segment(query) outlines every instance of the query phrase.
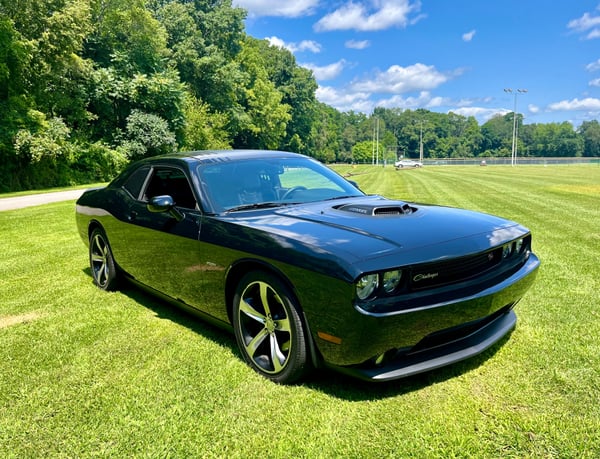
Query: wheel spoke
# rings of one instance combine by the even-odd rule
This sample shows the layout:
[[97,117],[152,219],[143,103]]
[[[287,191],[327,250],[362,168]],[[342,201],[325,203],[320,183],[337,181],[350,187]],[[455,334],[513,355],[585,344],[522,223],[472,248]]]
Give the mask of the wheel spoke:
[[260,292],[260,300],[265,312],[265,315],[268,316],[270,315],[271,311],[270,311],[268,294],[269,292],[269,285],[263,282],[259,282]]
[[271,358],[275,372],[281,371],[286,360],[286,357],[281,350],[276,336],[273,332],[270,336],[270,344]]
[[108,265],[107,263],[104,263],[101,268],[100,273],[100,284],[104,286],[108,280],[109,276],[109,272]]
[[240,299],[240,311],[250,318],[264,325],[266,321],[266,317],[255,309],[255,308],[244,299]]
[[105,257],[95,252],[93,253],[92,254],[92,261],[95,262],[104,263],[105,261]]
[[286,318],[275,320],[275,324],[276,330],[284,332],[291,333],[291,327],[290,322],[288,317],[284,317]]
[[263,328],[259,332],[245,347],[248,354],[252,359],[258,348],[269,335],[268,331]]
[[96,235],[94,238],[93,243],[96,250],[94,250],[100,253],[104,253],[103,247],[104,247],[103,241],[99,235]]

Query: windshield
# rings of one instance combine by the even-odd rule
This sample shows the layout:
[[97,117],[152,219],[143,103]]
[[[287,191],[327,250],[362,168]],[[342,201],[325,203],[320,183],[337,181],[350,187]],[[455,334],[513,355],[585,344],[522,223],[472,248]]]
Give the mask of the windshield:
[[258,158],[227,161],[199,166],[198,173],[204,195],[208,197],[211,206],[216,213],[253,208],[270,207],[295,203],[303,203],[363,195],[359,189],[339,175],[319,162],[306,158]]

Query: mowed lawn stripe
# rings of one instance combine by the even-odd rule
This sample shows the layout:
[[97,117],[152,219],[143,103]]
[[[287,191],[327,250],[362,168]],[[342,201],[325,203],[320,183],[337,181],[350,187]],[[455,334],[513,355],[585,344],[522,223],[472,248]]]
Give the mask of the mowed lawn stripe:
[[600,457],[600,284],[600,212],[595,188],[600,184],[600,167],[429,167],[397,171],[388,166],[334,166],[367,191],[400,199],[466,207],[514,219],[533,230],[535,250],[543,260],[536,283],[517,307],[518,326],[508,340],[475,359],[417,377],[382,385],[367,385],[323,370],[299,386],[280,386],[264,380],[243,364],[232,337],[132,288],[108,294],[92,286],[86,251],[75,230],[73,202],[0,213],[0,317],[5,325],[0,332],[0,457],[416,457]]

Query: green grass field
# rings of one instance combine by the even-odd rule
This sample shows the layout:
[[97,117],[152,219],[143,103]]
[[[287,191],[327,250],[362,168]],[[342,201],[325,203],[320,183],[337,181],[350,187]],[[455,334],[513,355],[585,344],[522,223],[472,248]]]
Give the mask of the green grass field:
[[600,166],[440,167],[396,171],[392,168],[339,166],[335,169],[357,181],[365,191],[408,200],[464,207],[512,218],[533,230],[535,250],[543,262],[536,283],[517,307],[519,323],[509,339],[477,358],[444,369],[392,383],[369,385],[328,372],[319,372],[299,386],[279,386],[260,377],[242,362],[233,337],[132,288],[113,293],[102,293],[91,284],[86,249],[76,233],[73,201],[0,213],[0,457],[227,457],[378,458],[521,457],[600,458]]

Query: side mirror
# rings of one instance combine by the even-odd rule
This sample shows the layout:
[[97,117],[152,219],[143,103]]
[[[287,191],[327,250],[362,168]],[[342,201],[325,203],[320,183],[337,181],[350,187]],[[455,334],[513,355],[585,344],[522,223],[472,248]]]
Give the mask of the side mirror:
[[355,187],[360,190],[360,188],[358,184],[358,183],[353,180],[346,180]]
[[156,213],[168,213],[172,216],[178,221],[182,221],[184,218],[184,214],[175,207],[175,203],[172,197],[168,195],[162,195],[151,198],[147,205],[147,209],[151,212]]

